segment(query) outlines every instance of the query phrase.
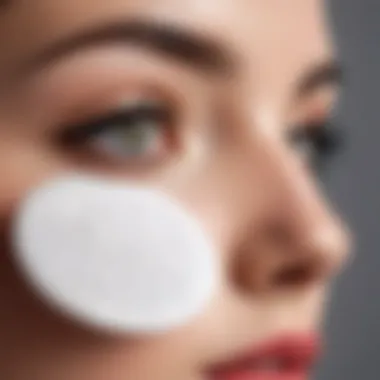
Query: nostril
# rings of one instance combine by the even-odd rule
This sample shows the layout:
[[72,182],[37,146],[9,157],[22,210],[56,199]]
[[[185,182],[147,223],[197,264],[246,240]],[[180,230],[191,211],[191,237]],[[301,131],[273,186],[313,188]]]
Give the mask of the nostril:
[[283,267],[280,270],[273,274],[272,280],[272,284],[276,287],[283,287],[300,286],[305,285],[317,279],[320,275],[322,270],[321,265],[319,265],[312,260],[308,260],[308,262],[293,263],[291,266]]
[[274,280],[273,282],[276,287],[290,286],[294,286],[301,285],[309,281],[312,276],[312,270],[303,267],[290,268],[292,269],[283,270],[279,273],[274,276]]

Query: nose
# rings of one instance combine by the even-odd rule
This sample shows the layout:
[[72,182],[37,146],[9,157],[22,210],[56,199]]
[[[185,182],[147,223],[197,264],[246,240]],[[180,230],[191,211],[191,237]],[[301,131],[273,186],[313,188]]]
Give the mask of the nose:
[[245,291],[272,290],[290,287],[306,287],[319,282],[325,282],[338,272],[347,258],[350,244],[348,231],[342,222],[333,212],[320,192],[310,174],[301,164],[299,160],[278,141],[261,141],[261,156],[255,160],[260,162],[260,173],[267,173],[259,178],[251,179],[255,186],[255,196],[260,204],[255,206],[244,233],[241,237],[234,256],[233,272],[236,283]]

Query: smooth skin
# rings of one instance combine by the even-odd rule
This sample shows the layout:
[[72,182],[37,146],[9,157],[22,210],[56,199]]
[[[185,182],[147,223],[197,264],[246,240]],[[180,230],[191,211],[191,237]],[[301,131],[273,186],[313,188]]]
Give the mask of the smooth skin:
[[[336,102],[339,90],[339,72],[335,63],[334,48],[326,23],[325,4],[319,0],[12,0],[0,10],[0,82],[0,215],[2,232],[0,265],[0,378],[6,380],[149,380],[205,380],[204,372],[210,365],[226,360],[247,347],[265,342],[285,333],[306,333],[319,331],[331,281],[346,261],[349,244],[346,229],[325,198],[317,174],[309,164],[308,149],[288,142],[293,129],[325,124]],[[46,179],[77,169],[119,179],[132,179],[165,189],[193,212],[218,248],[223,269],[223,282],[215,297],[202,315],[181,329],[152,338],[108,337],[92,333],[66,320],[41,302],[30,292],[13,265],[9,230],[18,202]],[[138,126],[150,131],[146,136],[110,133],[110,129],[63,145],[61,135],[73,126],[86,126],[89,120],[100,119],[130,103],[163,105],[171,116]]]

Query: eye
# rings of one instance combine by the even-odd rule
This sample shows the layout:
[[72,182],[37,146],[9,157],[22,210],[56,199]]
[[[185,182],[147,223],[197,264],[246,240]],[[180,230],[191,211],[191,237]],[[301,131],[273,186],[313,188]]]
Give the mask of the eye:
[[343,144],[343,134],[341,129],[328,122],[317,124],[304,125],[293,129],[289,136],[289,141],[292,147],[299,153],[301,157],[311,169],[315,170],[319,175],[323,175],[325,170],[330,163],[332,159],[340,150]]
[[155,160],[161,158],[169,147],[170,139],[170,130],[173,120],[173,115],[169,106],[160,102],[144,101],[125,105],[105,115],[74,125],[63,128],[63,132],[58,136],[58,142],[64,149],[79,153],[89,152],[107,157],[108,158],[120,160]]

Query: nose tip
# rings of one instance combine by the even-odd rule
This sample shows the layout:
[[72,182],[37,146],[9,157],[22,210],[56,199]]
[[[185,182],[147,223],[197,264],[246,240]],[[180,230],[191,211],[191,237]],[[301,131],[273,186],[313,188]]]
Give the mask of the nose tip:
[[339,273],[347,259],[351,242],[350,235],[345,227],[337,221],[326,221],[318,226],[310,227],[303,225],[302,230],[295,231],[282,226],[272,227],[255,239],[251,239],[252,244],[246,244],[240,252],[235,279],[241,289],[245,291],[254,291],[283,289],[287,287],[306,287],[318,282],[326,282]]
[[296,285],[306,285],[318,281],[325,281],[338,274],[347,260],[349,249],[349,234],[340,224],[333,226],[326,225],[310,234],[307,239],[299,241],[299,243],[293,246],[293,252],[290,252],[287,258],[281,263],[278,266],[269,277],[269,282],[273,285],[277,286]]
[[339,222],[333,221],[334,226],[326,226],[326,228],[321,228],[320,232],[315,234],[314,240],[312,243],[312,247],[314,246],[315,253],[314,255],[321,258],[326,275],[330,276],[338,273],[346,262],[348,258],[350,243],[350,235],[345,227]]

